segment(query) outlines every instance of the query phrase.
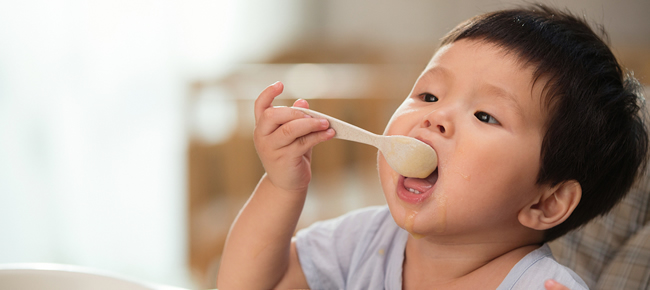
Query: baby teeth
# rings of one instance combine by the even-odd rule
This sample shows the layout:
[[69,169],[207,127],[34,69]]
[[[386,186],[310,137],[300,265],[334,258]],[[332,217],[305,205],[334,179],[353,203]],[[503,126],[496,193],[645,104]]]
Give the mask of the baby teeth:
[[421,192],[419,192],[419,191],[412,188],[408,188],[408,191],[415,194],[421,194]]

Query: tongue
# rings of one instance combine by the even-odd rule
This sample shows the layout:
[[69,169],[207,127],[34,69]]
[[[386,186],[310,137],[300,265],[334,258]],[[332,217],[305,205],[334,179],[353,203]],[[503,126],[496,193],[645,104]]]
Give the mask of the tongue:
[[405,178],[404,181],[404,186],[407,188],[411,188],[416,190],[420,192],[424,192],[431,188],[436,182],[438,178],[438,172],[436,169],[433,173],[426,178],[422,179],[418,178]]

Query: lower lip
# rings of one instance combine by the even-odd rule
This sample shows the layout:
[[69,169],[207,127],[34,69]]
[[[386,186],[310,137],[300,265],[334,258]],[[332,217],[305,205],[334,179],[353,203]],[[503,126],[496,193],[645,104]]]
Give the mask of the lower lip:
[[410,204],[418,204],[422,202],[430,196],[431,196],[435,185],[426,191],[420,194],[415,194],[409,191],[405,188],[404,184],[405,176],[400,176],[397,183],[397,187],[396,191],[399,198],[403,201]]

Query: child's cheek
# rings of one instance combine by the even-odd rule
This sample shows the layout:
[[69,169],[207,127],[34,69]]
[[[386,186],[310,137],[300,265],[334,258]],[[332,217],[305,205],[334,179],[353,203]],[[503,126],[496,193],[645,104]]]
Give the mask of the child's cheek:
[[434,212],[433,220],[435,221],[435,225],[434,231],[438,233],[444,233],[447,228],[447,197],[444,193],[435,196],[435,201],[436,209]]
[[454,159],[453,165],[449,166],[448,170],[453,173],[459,175],[465,181],[470,181],[471,179],[472,172],[470,164],[472,159],[471,152],[473,151],[468,151],[464,148],[460,146],[457,146],[453,155],[455,160]]

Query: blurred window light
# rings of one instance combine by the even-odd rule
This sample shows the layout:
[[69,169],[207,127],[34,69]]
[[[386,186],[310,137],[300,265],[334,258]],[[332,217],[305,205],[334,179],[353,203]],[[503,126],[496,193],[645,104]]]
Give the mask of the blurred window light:
[[[0,158],[0,263],[31,262],[67,263],[100,268],[149,281],[192,288],[191,276],[186,265],[186,129],[184,122],[188,84],[198,79],[212,79],[231,70],[234,63],[263,60],[285,45],[299,25],[298,9],[300,1],[218,0],[51,0],[0,1]],[[205,139],[214,142],[231,134],[237,114],[223,92],[211,90],[203,95],[197,108],[196,131]]]
[[200,92],[190,111],[190,132],[199,140],[205,143],[212,144],[217,144],[227,140],[237,128],[238,108],[236,100],[229,95],[226,91],[215,86],[204,89]]

